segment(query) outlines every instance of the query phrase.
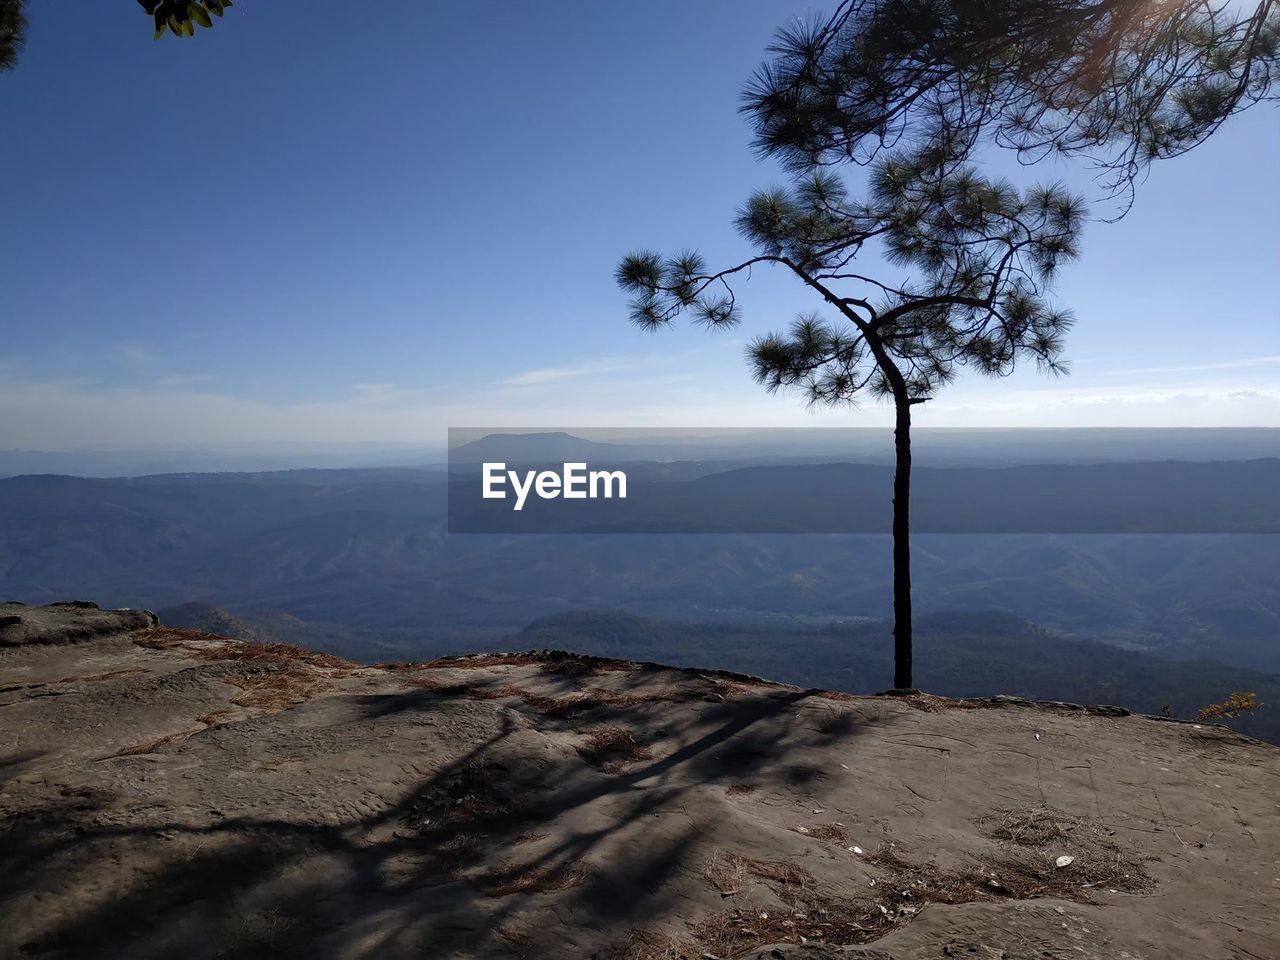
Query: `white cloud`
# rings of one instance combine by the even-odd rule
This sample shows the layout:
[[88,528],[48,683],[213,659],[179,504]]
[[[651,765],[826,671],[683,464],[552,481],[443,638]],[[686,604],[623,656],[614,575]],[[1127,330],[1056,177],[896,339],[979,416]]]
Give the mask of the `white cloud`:
[[[890,426],[893,414],[887,405],[870,402],[856,409],[807,410],[799,397],[767,395],[737,368],[710,376],[673,365],[665,372],[641,365],[629,374],[601,361],[564,369],[596,372],[560,378],[515,377],[474,391],[448,385],[406,387],[385,383],[362,383],[321,401],[278,401],[232,395],[172,377],[146,386],[109,387],[82,381],[0,381],[0,447],[44,450],[183,447],[219,443],[408,442],[442,444],[448,427],[677,427]],[[1280,382],[1181,383],[1160,388],[1141,383],[1127,386],[1029,381],[1029,386],[969,379],[940,393],[938,399],[915,410],[916,425],[935,427],[1204,426],[1280,426]]]
[[926,412],[915,421],[928,426],[1148,427],[1245,427],[1280,427],[1280,386],[1181,384],[1162,389],[1140,384],[1123,388],[1091,387],[1012,391],[1004,397],[962,398],[954,395],[951,402]]
[[1280,355],[1268,355],[1257,357],[1186,365],[1097,371],[1109,375],[1140,375],[1158,373],[1204,372],[1222,370],[1234,370],[1274,364],[1280,364]]
[[618,359],[607,359],[587,362],[573,366],[533,369],[509,377],[499,382],[499,386],[508,387],[528,387],[541,386],[610,373],[627,369],[634,366],[635,362]]

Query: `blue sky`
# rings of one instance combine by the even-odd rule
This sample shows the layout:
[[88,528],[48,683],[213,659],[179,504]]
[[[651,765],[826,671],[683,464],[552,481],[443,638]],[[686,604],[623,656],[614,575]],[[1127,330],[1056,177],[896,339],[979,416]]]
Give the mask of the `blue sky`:
[[[237,441],[441,441],[448,425],[876,425],[890,422],[879,406],[813,415],[795,398],[767,396],[749,380],[741,356],[746,340],[815,305],[787,278],[761,274],[739,291],[747,323],[729,335],[682,328],[651,335],[631,328],[610,274],[619,256],[637,245],[667,250],[696,245],[715,263],[746,254],[729,221],[751,189],[782,180],[778,170],[753,158],[737,95],[778,24],[817,7],[770,2],[378,4],[373,18],[338,0],[299,5],[244,0],[194,40],[156,42],[134,2],[79,4],[73,20],[47,1],[32,3],[29,45],[15,72],[0,75],[6,182],[0,255],[5,271],[0,368],[0,448],[166,447]],[[1066,269],[1057,296],[1079,316],[1067,348],[1074,374],[1051,381],[1030,372],[996,383],[967,376],[917,415],[928,426],[1280,425],[1280,243],[1279,112],[1263,107],[1236,118],[1202,149],[1155,168],[1125,221],[1089,226],[1082,261]],[[1076,168],[1040,166],[1036,178],[1082,181]]]

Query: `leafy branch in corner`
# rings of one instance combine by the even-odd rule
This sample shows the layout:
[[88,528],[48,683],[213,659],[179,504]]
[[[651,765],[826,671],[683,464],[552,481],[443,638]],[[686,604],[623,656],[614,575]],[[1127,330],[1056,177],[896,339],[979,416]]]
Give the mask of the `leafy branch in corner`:
[[160,39],[167,32],[179,37],[190,37],[195,35],[197,25],[206,28],[213,27],[213,16],[222,17],[225,9],[232,6],[232,0],[138,0],[146,13],[154,18],[155,30],[155,39]]
[[1083,157],[1096,166],[1103,189],[1131,200],[1135,180],[1153,160],[1182,154],[1211,136],[1227,118],[1258,103],[1276,99],[1274,84],[1280,73],[1280,1],[1228,4],[1210,0],[844,0],[831,16],[783,29],[744,93],[742,109],[754,125],[756,149],[795,170],[848,162],[869,164],[897,144],[948,141],[968,157],[983,141],[1013,150],[1024,164],[1052,155]]

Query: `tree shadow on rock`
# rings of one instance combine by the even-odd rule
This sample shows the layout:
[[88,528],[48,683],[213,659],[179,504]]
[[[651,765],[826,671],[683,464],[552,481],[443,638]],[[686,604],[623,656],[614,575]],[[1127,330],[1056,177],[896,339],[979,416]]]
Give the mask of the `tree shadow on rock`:
[[[782,689],[706,705],[670,751],[603,773],[572,752],[534,765],[516,763],[527,728],[505,707],[499,731],[423,779],[381,813],[318,825],[276,817],[233,817],[211,824],[168,823],[139,826],[96,822],[93,815],[114,798],[97,798],[91,810],[77,810],[54,798],[32,818],[41,828],[10,831],[4,863],[21,866],[0,889],[6,914],[24,893],[62,883],[54,913],[40,914],[13,945],[25,956],[167,958],[418,956],[466,952],[494,956],[543,955],[553,934],[569,956],[574,936],[596,944],[688,909],[678,879],[699,870],[711,852],[715,809],[701,810],[696,793],[745,781],[786,792],[824,775],[820,769],[785,762],[792,746],[817,744],[826,734],[795,722],[795,707],[812,693]],[[428,717],[442,702],[474,696],[474,686],[452,692],[425,688],[384,695],[346,698],[361,720]],[[676,818],[680,824],[648,837],[644,826],[653,818]],[[557,732],[577,730],[572,719],[555,722]]]

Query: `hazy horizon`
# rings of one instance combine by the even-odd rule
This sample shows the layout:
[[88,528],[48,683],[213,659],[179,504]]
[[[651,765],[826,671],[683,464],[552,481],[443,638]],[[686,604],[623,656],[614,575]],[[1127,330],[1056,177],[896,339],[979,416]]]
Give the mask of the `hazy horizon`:
[[[668,443],[677,458],[757,459],[762,456],[824,457],[836,461],[887,462],[892,456],[892,432],[881,427],[770,428],[603,428],[555,427],[525,428],[509,427],[454,429],[434,442],[340,441],[235,442],[55,449],[0,448],[0,478],[34,474],[56,474],[100,478],[178,473],[261,472],[304,469],[446,468],[451,449],[483,436],[508,433],[528,434],[567,433],[576,438],[618,445]],[[1280,427],[1197,428],[1064,427],[1047,428],[924,427],[917,430],[916,457],[920,463],[1024,463],[1177,460],[1238,460],[1280,456]]]

